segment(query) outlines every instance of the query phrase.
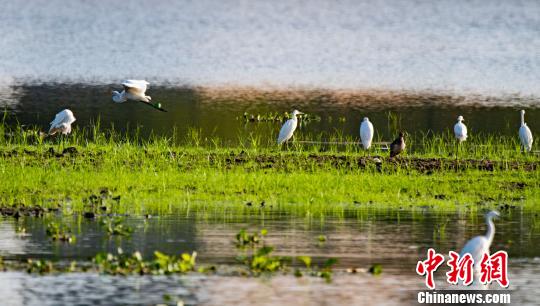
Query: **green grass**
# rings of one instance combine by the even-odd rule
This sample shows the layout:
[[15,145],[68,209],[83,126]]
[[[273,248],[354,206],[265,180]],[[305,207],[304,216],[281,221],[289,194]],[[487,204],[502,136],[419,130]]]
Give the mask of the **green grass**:
[[[441,210],[469,209],[477,210],[502,204],[520,205],[531,208],[540,208],[538,155],[521,153],[516,139],[502,136],[480,135],[469,139],[461,147],[458,157],[450,134],[438,135],[427,134],[411,135],[408,139],[408,151],[400,161],[386,160],[387,153],[375,148],[368,154],[384,156],[382,168],[379,172],[376,165],[357,145],[334,146],[298,144],[298,140],[319,139],[342,141],[354,141],[341,135],[304,135],[286,149],[252,135],[240,138],[240,146],[228,147],[218,139],[202,139],[200,131],[193,129],[183,138],[175,133],[170,138],[154,136],[149,139],[140,139],[137,132],[131,135],[122,135],[112,130],[101,132],[98,124],[92,129],[77,129],[69,137],[43,140],[32,130],[0,128],[0,205],[16,204],[54,206],[60,204],[65,210],[82,212],[91,195],[99,195],[101,188],[107,188],[121,199],[116,208],[123,212],[162,214],[178,209],[214,212],[223,214],[232,213],[283,211],[299,215],[343,214],[347,211],[365,207],[414,209],[428,207]],[[429,159],[435,159],[442,164],[437,169],[423,169],[415,165],[414,159],[421,162]],[[493,171],[478,169],[484,159],[494,163]],[[55,155],[69,147],[75,147],[78,152]]]

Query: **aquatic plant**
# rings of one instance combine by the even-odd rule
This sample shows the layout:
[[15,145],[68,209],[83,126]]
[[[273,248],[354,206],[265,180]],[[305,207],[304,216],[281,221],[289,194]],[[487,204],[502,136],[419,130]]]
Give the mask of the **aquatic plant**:
[[311,269],[311,266],[312,260],[310,256],[297,256],[296,259],[297,259],[303,263],[307,269]]
[[150,266],[152,270],[157,272],[157,274],[165,274],[180,273],[184,273],[195,270],[196,259],[197,253],[193,252],[192,254],[184,253],[178,259],[173,256],[166,255],[157,251],[154,252],[155,258],[152,262]]
[[158,251],[154,251],[154,259],[148,261],[144,261],[139,251],[130,255],[126,254],[119,247],[117,254],[105,253],[99,253],[92,260],[99,272],[116,275],[141,274],[155,274],[159,275],[166,274],[186,273],[195,270],[197,252],[193,252],[192,254],[184,253],[178,258],[174,256],[166,255]]
[[96,266],[98,270],[103,273],[116,275],[118,274],[122,275],[133,274],[148,274],[149,269],[148,269],[146,264],[143,260],[141,255],[139,252],[135,252],[131,255],[127,255],[123,253],[123,250],[119,248],[116,255],[109,253],[98,253],[92,260]]
[[[243,228],[236,236],[236,246],[244,250],[246,246],[250,246],[249,254],[238,255],[237,260],[245,264],[253,274],[258,274],[268,272],[274,272],[285,269],[287,265],[291,260],[289,257],[273,256],[271,254],[274,249],[272,246],[263,245],[257,248],[257,246],[261,240],[257,232],[250,234]],[[260,232],[260,236],[262,237],[267,235],[267,230],[263,228]]]
[[[284,122],[292,116],[287,112],[283,113],[273,112],[258,114],[252,114],[245,111],[241,117],[236,117],[237,120],[242,120],[246,122]],[[321,116],[306,113],[298,115],[298,118],[302,120],[304,123],[308,123],[312,121],[321,121]],[[345,121],[343,116],[343,119],[341,120]]]
[[43,274],[50,273],[54,271],[54,267],[52,262],[50,261],[40,259],[38,260],[28,259],[27,262],[27,267],[26,269],[28,273],[36,273]]
[[261,241],[261,237],[265,237],[267,233],[267,229],[263,229],[258,233],[249,234],[245,229],[241,229],[236,235],[236,243],[238,247],[242,247],[249,246],[253,247]]
[[[242,241],[246,241],[246,244],[253,247],[250,254],[243,254],[238,256],[237,259],[238,260],[247,266],[250,272],[255,275],[259,275],[262,273],[273,273],[278,271],[287,272],[289,265],[292,261],[292,257],[282,256],[273,256],[274,246],[264,245],[258,247],[259,240],[253,241],[253,237],[258,237],[257,233],[247,234],[245,230],[241,230],[237,235],[237,242],[240,236]],[[337,263],[337,259],[331,258],[324,262],[321,267],[315,266],[312,265],[312,260],[310,256],[297,256],[296,259],[305,265],[305,267],[308,274],[312,276],[321,277],[330,283],[332,276],[332,268]],[[298,277],[303,276],[303,271],[295,268],[294,275]],[[266,236],[267,232],[264,228],[261,232],[262,236]]]
[[368,272],[374,275],[380,275],[382,272],[382,265],[377,263],[375,264],[374,264],[369,268]]
[[275,272],[286,269],[287,265],[291,261],[290,257],[274,256],[271,255],[274,249],[273,247],[269,246],[264,246],[257,248],[253,251],[252,255],[246,256],[241,255],[236,258],[243,263],[248,267],[250,271],[256,275],[266,272]]
[[322,267],[317,273],[316,275],[323,278],[328,282],[331,282],[333,273],[333,266],[339,261],[335,258],[330,258],[325,261],[325,262]]
[[114,213],[120,202],[121,196],[119,195],[114,196],[112,191],[108,188],[104,187],[99,188],[99,193],[93,193],[88,196],[85,200],[84,211],[84,216],[87,218],[93,218],[100,213],[106,213],[104,212]]
[[52,240],[71,243],[75,243],[76,241],[76,236],[72,234],[70,229],[64,225],[60,224],[56,222],[51,222],[47,224],[46,233]]
[[107,218],[103,218],[100,222],[101,224],[105,229],[108,235],[115,236],[129,236],[132,234],[133,230],[131,227],[125,224],[123,219],[119,217],[105,217]]
[[[306,273],[311,276],[319,277],[324,278],[327,282],[331,282],[333,273],[333,267],[337,262],[337,258],[330,258],[325,261],[321,267],[316,266],[312,266],[312,261],[311,257],[307,256],[297,256],[296,259],[303,263],[306,269]],[[305,274],[300,269],[296,269],[294,273],[295,277],[301,277]]]

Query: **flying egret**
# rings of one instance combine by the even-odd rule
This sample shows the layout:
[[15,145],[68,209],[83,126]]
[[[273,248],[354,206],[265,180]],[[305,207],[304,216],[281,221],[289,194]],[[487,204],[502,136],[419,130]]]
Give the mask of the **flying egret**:
[[360,126],[360,136],[362,144],[365,150],[369,149],[371,146],[374,133],[374,129],[372,124],[369,120],[368,117],[364,117],[364,118]]
[[404,151],[406,146],[404,138],[404,134],[405,133],[401,132],[399,133],[399,137],[393,141],[390,145],[390,157],[392,158]]
[[71,124],[76,121],[76,119],[73,114],[71,110],[67,109],[64,109],[56,115],[54,120],[50,123],[50,128],[48,134],[49,135],[53,135],[59,132],[64,135],[71,133]]
[[495,227],[493,222],[493,218],[501,216],[497,211],[490,211],[485,215],[485,219],[487,224],[487,232],[485,236],[477,236],[471,239],[467,242],[463,248],[460,253],[460,258],[466,254],[470,254],[474,261],[474,269],[479,271],[481,261],[484,253],[487,253],[489,256],[489,249],[494,237],[495,231]]
[[531,131],[525,122],[525,110],[521,110],[521,125],[519,131],[519,136],[523,150],[527,152],[531,151],[533,142],[533,137]]
[[294,110],[292,114],[292,117],[284,123],[279,133],[278,139],[277,141],[278,145],[280,145],[289,140],[293,135],[293,134],[297,127],[298,123],[297,115],[302,114],[304,114],[298,110]]
[[114,91],[112,93],[112,100],[117,103],[123,103],[129,100],[141,102],[161,111],[166,112],[166,110],[162,108],[160,103],[151,103],[151,96],[146,96],[145,94],[147,87],[150,83],[144,80],[126,80],[122,82],[124,89],[122,92]]
[[457,122],[454,126],[454,132],[455,136],[459,143],[460,143],[466,140],[467,138],[467,128],[465,124],[463,124],[464,119],[461,115],[457,118]]

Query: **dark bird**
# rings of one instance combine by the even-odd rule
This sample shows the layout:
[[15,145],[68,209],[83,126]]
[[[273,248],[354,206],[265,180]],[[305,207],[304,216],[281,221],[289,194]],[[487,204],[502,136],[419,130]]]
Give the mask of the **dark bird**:
[[404,138],[404,134],[405,133],[401,132],[399,133],[399,137],[393,141],[390,145],[390,157],[392,158],[403,152],[406,146]]

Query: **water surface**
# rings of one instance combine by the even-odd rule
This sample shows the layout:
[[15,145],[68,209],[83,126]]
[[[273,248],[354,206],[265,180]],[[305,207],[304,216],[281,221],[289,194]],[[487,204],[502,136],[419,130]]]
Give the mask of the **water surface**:
[[154,83],[197,86],[223,84],[260,86],[306,86],[320,88],[371,88],[397,90],[426,90],[493,95],[512,94],[540,96],[540,13],[540,4],[534,0],[507,1],[503,0],[484,1],[452,0],[433,1],[415,0],[358,1],[346,0],[328,2],[323,0],[309,1],[302,0],[254,1],[231,0],[223,1],[171,1],[133,0],[128,4],[110,0],[96,2],[80,0],[66,2],[61,0],[21,1],[1,0],[0,5],[0,85],[22,82],[47,82],[101,84],[115,83],[126,78],[145,78]]
[[[65,274],[40,277],[21,273],[0,273],[0,286],[6,295],[29,302],[45,298],[52,304],[86,300],[96,303],[143,304],[163,302],[163,293],[175,296],[189,304],[208,303],[249,303],[261,299],[270,304],[300,299],[312,303],[357,301],[361,298],[375,302],[382,297],[389,304],[403,303],[408,305],[412,294],[407,290],[422,289],[423,280],[413,272],[417,261],[425,256],[426,248],[431,247],[444,254],[451,250],[458,250],[471,237],[485,232],[484,220],[475,214],[461,212],[451,214],[426,211],[378,211],[346,213],[344,217],[314,218],[296,218],[281,214],[267,214],[258,217],[242,215],[214,216],[194,214],[175,214],[147,219],[135,217],[128,218],[127,223],[135,229],[131,238],[108,238],[97,221],[68,216],[63,217],[4,219],[0,224],[0,254],[6,260],[33,258],[42,258],[67,263],[72,260],[85,260],[99,252],[106,251],[113,252],[120,246],[126,253],[138,250],[148,259],[156,249],[169,254],[197,251],[199,264],[237,265],[236,256],[243,252],[234,245],[234,236],[242,227],[255,232],[265,227],[270,232],[264,243],[275,246],[276,254],[287,256],[309,255],[318,264],[331,257],[339,260],[334,282],[328,285],[317,279],[296,280],[293,276],[278,276],[274,279],[248,279],[220,274],[214,276],[192,275],[177,277],[125,277],[98,276],[94,274]],[[506,250],[510,257],[509,270],[514,302],[519,301],[523,304],[533,303],[537,290],[540,237],[536,213],[519,209],[503,212],[502,218],[496,221],[496,233],[492,250]],[[73,245],[53,242],[45,235],[46,222],[59,221],[71,226],[78,239]],[[367,274],[347,275],[343,269],[354,267],[367,268],[374,263],[382,263],[384,274],[375,278]],[[437,277],[439,285],[444,288],[443,270]],[[384,290],[383,296],[369,294],[370,290]],[[323,233],[328,240],[321,244],[317,237]],[[45,290],[45,284],[55,283],[52,290]],[[16,227],[26,229],[26,233],[16,233]],[[272,292],[283,292],[277,298]],[[324,297],[313,292],[326,292]],[[244,289],[230,292],[233,287]]]
[[170,136],[176,131],[177,138],[181,141],[185,140],[190,129],[199,130],[202,137],[218,138],[225,144],[234,145],[252,135],[261,139],[262,144],[273,143],[283,122],[246,122],[243,117],[244,113],[255,115],[290,112],[295,108],[312,115],[320,117],[320,121],[312,121],[307,124],[301,124],[298,133],[306,140],[313,140],[322,135],[323,140],[338,134],[358,140],[360,121],[367,116],[373,122],[376,132],[375,139],[394,140],[398,128],[413,134],[433,132],[438,133],[451,131],[459,115],[463,115],[471,137],[478,134],[488,134],[517,136],[520,123],[519,109],[527,109],[526,118],[534,134],[538,127],[535,123],[540,116],[540,99],[529,99],[522,97],[494,98],[482,97],[458,97],[425,93],[379,92],[347,92],[314,90],[268,91],[247,91],[243,89],[212,90],[184,87],[150,87],[148,93],[166,109],[167,113],[160,112],[140,103],[117,104],[111,101],[110,91],[122,88],[113,84],[104,86],[53,84],[49,85],[23,85],[14,87],[8,98],[0,100],[0,106],[8,110],[7,124],[14,125],[36,126],[45,131],[57,112],[65,108],[72,109],[77,119],[73,127],[83,128],[88,127],[99,121],[103,129],[113,128],[119,131],[129,131],[133,135],[138,127],[140,135],[144,137],[153,134]]

